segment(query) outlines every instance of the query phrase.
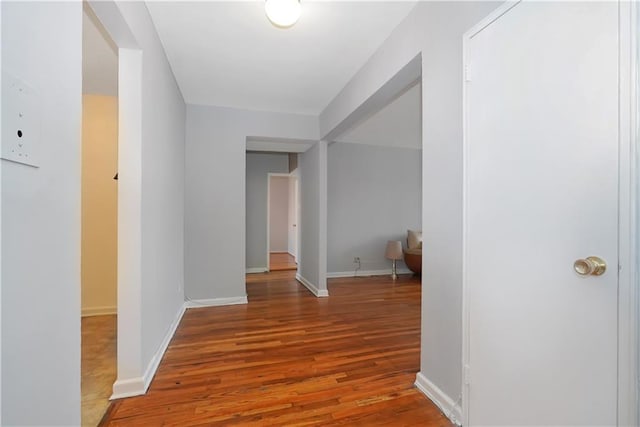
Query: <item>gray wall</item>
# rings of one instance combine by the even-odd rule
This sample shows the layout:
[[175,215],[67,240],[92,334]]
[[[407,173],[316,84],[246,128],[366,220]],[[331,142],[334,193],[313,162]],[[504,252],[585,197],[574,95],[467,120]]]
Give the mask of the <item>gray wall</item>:
[[326,204],[326,177],[327,145],[326,141],[319,141],[308,150],[299,155],[300,219],[299,229],[300,241],[298,268],[299,275],[318,290],[326,290],[326,270],[320,266],[326,266],[326,242],[321,238],[326,235],[326,216],[322,209]]
[[271,252],[288,252],[288,236],[289,214],[289,177],[271,177],[269,216],[270,220],[269,228],[270,248]]
[[[328,273],[353,272],[356,266],[352,259],[357,256],[361,258],[361,271],[390,270],[391,262],[384,257],[387,240],[400,240],[406,248],[406,229],[421,229],[421,151],[416,149],[384,147],[360,144],[334,143],[328,147],[328,221]],[[405,268],[404,262],[400,261],[397,268]]]
[[286,153],[281,154],[271,153],[246,153],[246,269],[267,269],[267,209],[268,173],[288,173],[288,157]]
[[81,124],[82,2],[54,3],[2,2],[2,68],[37,89],[37,104],[40,110],[39,169],[2,160],[1,180],[2,216],[2,425],[80,425],[80,134]]
[[499,6],[501,2],[419,2],[410,14],[392,33],[320,115],[321,139],[337,126],[352,119],[354,110],[361,111],[386,83],[392,81],[397,72],[419,55],[422,77],[422,136],[423,146],[422,203],[422,225],[424,240],[428,243],[429,251],[423,254],[422,332],[421,343],[421,374],[454,402],[461,393],[462,373],[462,134],[463,127],[462,90],[462,35],[472,26]]
[[142,80],[142,173],[141,192],[142,257],[141,262],[142,286],[141,290],[142,316],[142,366],[144,371],[152,361],[184,301],[184,219],[185,131],[186,107],[145,4],[140,2],[125,2],[118,5],[143,53]]
[[318,133],[317,116],[262,112],[216,107],[209,107],[189,105],[187,109],[186,147],[185,254],[185,290],[188,297],[195,299],[204,299],[245,296],[246,292],[245,283],[245,241],[246,226],[245,209],[246,205],[245,182],[246,140],[248,136],[316,140]]
[[422,149],[421,130],[422,102],[421,98],[422,92],[421,84],[417,83],[396,99],[379,111],[356,125],[337,138],[338,142],[360,143],[368,145],[376,145],[386,147],[398,147]]

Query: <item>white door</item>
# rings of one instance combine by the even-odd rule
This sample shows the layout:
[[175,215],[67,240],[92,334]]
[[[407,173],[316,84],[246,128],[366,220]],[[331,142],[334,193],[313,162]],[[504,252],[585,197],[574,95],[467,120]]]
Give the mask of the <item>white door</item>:
[[[617,398],[618,130],[618,6],[615,2],[591,3],[521,2],[472,36],[466,46],[468,72],[466,84],[465,185],[465,297],[467,332],[468,390],[467,416],[470,425],[615,425]],[[581,276],[574,271],[574,261],[595,255],[607,261],[606,274],[599,276]]]
[[298,230],[298,197],[297,192],[298,190],[297,179],[294,175],[289,178],[289,220],[288,243],[289,252],[297,262],[297,252]]

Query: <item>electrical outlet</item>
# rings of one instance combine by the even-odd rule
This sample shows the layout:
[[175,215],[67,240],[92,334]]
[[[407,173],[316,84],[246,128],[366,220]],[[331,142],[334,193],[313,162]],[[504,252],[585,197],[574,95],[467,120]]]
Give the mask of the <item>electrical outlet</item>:
[[360,261],[360,257],[355,257],[354,256],[353,263],[358,264],[360,264],[361,260]]

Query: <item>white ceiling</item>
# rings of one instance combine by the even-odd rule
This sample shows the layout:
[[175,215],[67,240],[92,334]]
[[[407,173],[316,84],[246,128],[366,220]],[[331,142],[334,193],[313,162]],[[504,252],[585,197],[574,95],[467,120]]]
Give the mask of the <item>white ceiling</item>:
[[117,96],[118,78],[118,64],[117,49],[98,20],[88,6],[85,5],[83,16],[83,93],[87,94]]
[[[303,110],[316,115],[330,101],[363,62],[353,64],[354,71],[350,75],[344,74],[341,81],[333,76],[339,72],[346,73],[341,52],[325,52],[325,57],[334,59],[317,62],[313,49],[304,49],[297,54],[300,69],[313,65],[316,80],[322,80],[311,85],[304,77],[293,83],[294,76],[301,73],[286,65],[287,74],[273,71],[282,69],[279,61],[289,61],[284,57],[279,59],[271,57],[260,65],[257,60],[253,66],[240,67],[234,60],[219,63],[221,67],[227,70],[227,79],[224,76],[197,83],[189,77],[183,82],[176,76],[188,103],[221,105],[251,109],[299,112],[301,103],[308,106],[315,102],[317,110]],[[418,83],[381,110],[338,137],[336,141],[386,146],[421,148],[421,87]],[[117,78],[118,66],[117,49],[89,8],[85,7],[83,19],[83,93],[91,94],[117,96]],[[254,150],[304,152],[311,143],[307,141],[268,141],[264,138],[248,142]],[[303,22],[302,20],[290,30],[279,30],[271,26],[264,15],[261,1],[257,9],[254,2],[244,2],[239,4],[259,11],[257,17],[261,22],[260,31],[271,35],[267,38],[272,47],[278,37],[290,38],[290,32]],[[231,16],[237,16],[236,4],[218,3],[187,3],[190,15],[192,6],[219,6],[221,15],[231,11]],[[288,81],[297,87],[295,96],[277,89],[286,86]],[[357,5],[368,10],[372,3],[347,3],[352,13]],[[365,49],[368,56],[379,44],[367,43]],[[346,5],[325,1],[324,6],[341,8]],[[187,95],[184,83],[194,92],[195,99],[190,99]],[[310,3],[315,7],[318,3],[303,2],[308,17]],[[167,3],[154,3],[149,5],[151,11]],[[258,78],[251,76],[257,67],[263,72]],[[245,65],[251,58],[250,54],[239,62]],[[408,12],[412,3],[401,3]],[[388,3],[375,3],[384,7],[393,6]],[[245,43],[249,41],[250,36],[244,34]],[[241,84],[242,78],[251,84]],[[354,41],[351,49],[358,50]],[[176,65],[172,62],[172,66],[177,75]],[[217,32],[227,31],[218,27]],[[318,90],[322,85],[328,89]],[[172,8],[179,5],[169,3]],[[265,86],[267,80],[272,82]],[[242,73],[246,77],[239,78]]]
[[378,112],[355,126],[336,139],[340,142],[358,143],[391,147],[422,148],[421,109],[421,84],[419,82]]
[[148,8],[186,102],[192,104],[215,105],[248,109],[313,114],[319,114],[415,5],[415,1],[368,2],[358,1],[318,1],[302,0],[302,17],[291,29],[279,29],[270,24],[264,13],[264,1],[162,2],[147,2]]

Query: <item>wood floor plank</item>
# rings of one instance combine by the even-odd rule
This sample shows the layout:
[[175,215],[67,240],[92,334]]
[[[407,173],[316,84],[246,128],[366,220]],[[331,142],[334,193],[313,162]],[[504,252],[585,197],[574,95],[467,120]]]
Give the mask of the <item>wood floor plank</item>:
[[329,286],[331,297],[318,299],[295,281],[293,271],[247,276],[248,305],[188,309],[162,361],[147,395],[118,401],[112,405],[101,425],[110,426],[146,425],[187,426],[207,425],[272,426],[354,426],[451,426],[442,413],[413,386],[420,360],[420,280],[409,276],[403,276],[395,282],[385,277],[331,279]]
[[270,271],[280,271],[297,270],[297,264],[295,258],[291,254],[283,252],[271,252],[269,257],[270,265],[269,267]]

